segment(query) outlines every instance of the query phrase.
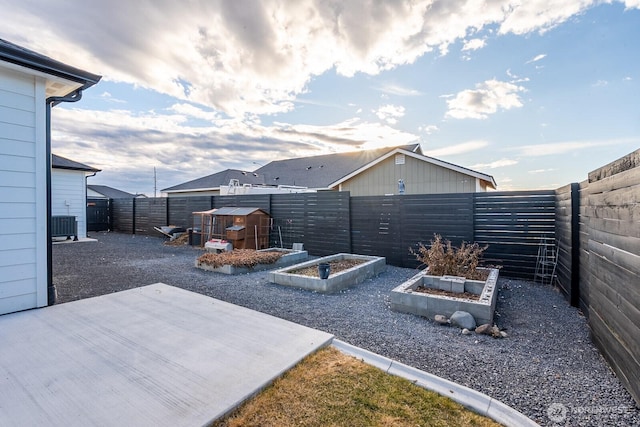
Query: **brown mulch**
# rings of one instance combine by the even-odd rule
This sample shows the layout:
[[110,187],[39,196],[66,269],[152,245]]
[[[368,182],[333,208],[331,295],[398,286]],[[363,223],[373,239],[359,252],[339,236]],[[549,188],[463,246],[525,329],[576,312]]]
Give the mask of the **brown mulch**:
[[[337,260],[329,262],[330,268],[330,274],[334,274],[351,268],[367,261],[364,260],[348,259],[346,260]],[[307,276],[312,277],[319,277],[318,272],[318,264],[312,266],[300,269],[289,271],[290,274],[295,274]]]
[[472,293],[466,292],[460,293],[430,288],[422,286],[418,286],[414,291],[417,292],[430,294],[435,295],[445,296],[458,298],[462,298],[479,301],[480,296]]
[[259,264],[273,264],[284,254],[283,252],[275,251],[260,252],[252,249],[236,249],[230,252],[212,253],[205,253],[198,258],[198,262],[203,264],[210,265],[215,268],[225,265],[230,265],[236,267],[253,267]]

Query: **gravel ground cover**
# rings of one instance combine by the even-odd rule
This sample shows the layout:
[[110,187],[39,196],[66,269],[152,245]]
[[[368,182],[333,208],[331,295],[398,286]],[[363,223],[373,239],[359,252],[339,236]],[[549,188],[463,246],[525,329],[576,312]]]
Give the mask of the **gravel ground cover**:
[[380,275],[353,288],[330,296],[268,283],[265,271],[234,276],[203,271],[194,267],[194,260],[202,251],[189,247],[165,246],[163,238],[111,233],[90,233],[98,242],[53,245],[53,279],[58,291],[58,304],[159,282],[183,288],[334,334],[339,339],[480,391],[515,408],[542,425],[593,426],[640,426],[640,411],[591,342],[585,318],[552,287],[524,281],[500,278],[495,322],[508,333],[508,338],[496,339],[483,335],[462,335],[459,329],[440,325],[419,316],[393,312],[389,307],[389,291],[415,274],[415,270],[388,266]]

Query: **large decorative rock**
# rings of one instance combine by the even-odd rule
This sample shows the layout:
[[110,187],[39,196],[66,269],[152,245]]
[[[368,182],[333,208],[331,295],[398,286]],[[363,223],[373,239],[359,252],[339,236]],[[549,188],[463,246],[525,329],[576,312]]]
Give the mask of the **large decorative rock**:
[[476,322],[474,318],[470,313],[463,311],[455,311],[450,318],[450,323],[455,326],[464,329],[474,330],[476,327]]

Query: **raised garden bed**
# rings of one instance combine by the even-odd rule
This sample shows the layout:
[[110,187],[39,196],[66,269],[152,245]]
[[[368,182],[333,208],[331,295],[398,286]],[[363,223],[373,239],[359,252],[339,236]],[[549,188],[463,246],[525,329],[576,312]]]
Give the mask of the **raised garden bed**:
[[[384,257],[369,256],[353,254],[340,253],[272,271],[268,273],[268,278],[270,282],[286,286],[290,286],[323,293],[333,293],[361,283],[367,279],[375,276],[381,272],[386,267],[386,261]],[[313,276],[302,274],[304,269],[311,267],[317,268],[320,263],[330,263],[333,261],[343,261],[345,260],[357,260],[362,262],[350,268],[337,272],[330,272],[328,279],[321,279],[316,275]]]
[[[465,311],[473,315],[477,324],[493,324],[493,318],[497,295],[497,282],[499,270],[494,268],[486,269],[489,273],[486,281],[470,280],[453,276],[428,276],[428,270],[419,273],[391,291],[390,300],[392,310],[400,312],[415,314],[433,319],[436,314],[443,315],[449,317],[456,311]],[[434,289],[437,293],[431,293],[423,291],[417,291],[418,287]],[[478,295],[477,299],[465,297],[462,292]]]
[[[217,265],[206,262],[206,258],[200,257],[195,261],[195,266],[203,270],[232,275],[266,270],[271,269],[284,267],[301,262],[307,259],[308,255],[307,251],[276,248],[270,248],[257,251],[249,250],[245,250],[233,251],[239,254],[244,251],[248,251],[260,253],[265,253],[274,252],[280,255],[278,259],[272,263],[260,263],[247,265],[240,259],[232,264]],[[229,255],[234,256],[232,251]],[[210,254],[214,256],[218,254]]]

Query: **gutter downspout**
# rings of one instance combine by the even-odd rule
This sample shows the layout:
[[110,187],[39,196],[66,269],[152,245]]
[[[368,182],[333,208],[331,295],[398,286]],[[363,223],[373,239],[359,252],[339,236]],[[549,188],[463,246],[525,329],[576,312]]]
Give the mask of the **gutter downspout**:
[[46,141],[46,206],[47,214],[46,223],[47,245],[47,289],[48,305],[55,305],[56,297],[56,290],[52,278],[52,245],[51,228],[52,206],[52,200],[51,187],[52,183],[51,174],[52,159],[51,142],[51,108],[61,102],[78,102],[82,97],[82,87],[63,97],[50,97],[46,99],[46,122],[45,127]]

